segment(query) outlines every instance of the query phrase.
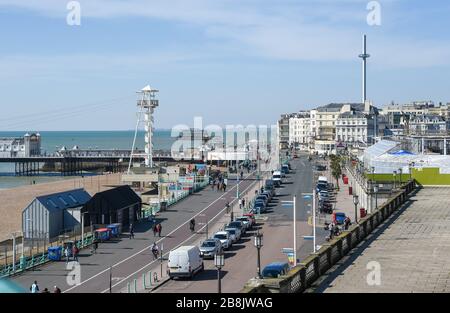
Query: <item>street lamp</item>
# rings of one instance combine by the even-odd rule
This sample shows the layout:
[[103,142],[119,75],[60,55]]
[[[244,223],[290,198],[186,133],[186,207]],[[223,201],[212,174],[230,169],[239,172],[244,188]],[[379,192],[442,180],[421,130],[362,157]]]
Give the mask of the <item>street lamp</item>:
[[377,205],[377,194],[379,190],[378,186],[376,185],[374,185],[373,189],[375,196],[375,207],[376,205],[375,209],[377,210],[378,206]]
[[416,165],[414,164],[416,163],[412,162],[410,163],[409,164],[409,170],[410,182],[412,179],[412,168]]
[[257,272],[258,278],[262,278],[261,274],[260,257],[260,250],[263,245],[263,234],[261,233],[259,233],[259,229],[254,238],[254,244],[257,249],[257,255],[258,253],[257,262]]
[[374,179],[375,167],[373,166],[372,165],[371,170],[372,175],[371,180],[374,181]]
[[397,172],[395,169],[393,172],[394,184],[393,189],[397,188],[396,187],[396,176]]
[[399,186],[401,186],[402,182],[402,168],[399,168]]
[[353,195],[353,201],[355,208],[355,223],[359,223],[358,222],[357,207],[359,203],[359,196],[357,195]]
[[218,292],[220,295],[221,291],[221,268],[225,267],[224,266],[224,254],[222,253],[218,253],[220,254],[215,254],[214,261],[215,266],[217,269],[218,288]]

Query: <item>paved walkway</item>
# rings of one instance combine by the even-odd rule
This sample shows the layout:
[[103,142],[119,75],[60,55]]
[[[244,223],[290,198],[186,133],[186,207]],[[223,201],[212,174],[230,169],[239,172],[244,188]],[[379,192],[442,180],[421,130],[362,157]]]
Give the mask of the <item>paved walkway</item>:
[[[109,267],[112,266],[112,292],[120,292],[133,277],[138,277],[151,268],[156,262],[152,261],[150,247],[155,240],[159,245],[164,242],[164,250],[168,251],[183,242],[191,236],[187,222],[194,216],[198,224],[203,219],[210,219],[222,211],[227,201],[234,201],[236,194],[236,180],[229,180],[230,186],[226,193],[213,191],[208,186],[203,190],[170,207],[167,211],[159,213],[158,218],[162,224],[162,238],[154,238],[149,222],[143,222],[136,225],[135,234],[135,239],[130,240],[125,236],[118,240],[106,242],[99,245],[98,253],[92,256],[88,249],[80,251],[81,279],[81,284],[74,286],[69,286],[66,279],[68,272],[64,262],[53,262],[13,278],[17,282],[26,288],[36,279],[42,288],[51,288],[55,285],[59,286],[63,292],[107,292],[109,287]],[[254,182],[253,175],[240,182],[240,190],[244,190]]]
[[[413,195],[400,210],[392,216],[336,266],[328,272],[325,280],[321,284],[316,291],[321,292],[363,292],[367,293],[386,292],[450,292],[450,231],[450,198],[446,195],[450,194],[450,189],[444,188],[425,188]],[[376,267],[370,267],[377,264],[381,267],[377,277]],[[378,276],[381,284],[373,284]],[[369,275],[370,280],[371,284],[366,281]],[[368,263],[373,261],[379,263]]]

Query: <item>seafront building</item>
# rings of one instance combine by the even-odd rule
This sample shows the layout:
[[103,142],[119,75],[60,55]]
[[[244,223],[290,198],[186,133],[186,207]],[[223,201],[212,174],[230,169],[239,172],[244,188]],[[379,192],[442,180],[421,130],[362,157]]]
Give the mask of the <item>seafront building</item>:
[[4,158],[13,157],[25,157],[36,156],[41,154],[41,137],[39,133],[31,133],[33,134],[26,133],[23,137],[15,138],[0,138],[0,157]]

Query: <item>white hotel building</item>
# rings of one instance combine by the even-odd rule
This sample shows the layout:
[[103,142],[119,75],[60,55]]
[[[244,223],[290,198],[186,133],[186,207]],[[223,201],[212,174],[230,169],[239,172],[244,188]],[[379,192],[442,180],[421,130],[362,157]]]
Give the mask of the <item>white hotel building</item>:
[[310,112],[298,112],[300,113],[295,113],[290,116],[289,121],[289,145],[304,151],[308,151],[310,147],[311,140],[310,131]]

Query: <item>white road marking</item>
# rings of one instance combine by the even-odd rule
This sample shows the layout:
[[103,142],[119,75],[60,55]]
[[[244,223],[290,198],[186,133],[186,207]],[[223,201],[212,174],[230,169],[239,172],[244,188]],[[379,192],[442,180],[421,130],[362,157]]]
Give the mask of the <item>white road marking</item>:
[[[63,291],[63,293],[69,292],[70,291],[78,287],[110,270],[109,268],[106,269],[98,273],[83,281],[79,284],[72,287]],[[192,217],[194,218],[205,211],[214,204],[220,200],[223,199],[223,196],[229,193],[235,188],[237,187],[237,184],[234,186],[228,191],[220,197],[215,200],[195,215]],[[115,264],[111,267],[113,268],[133,258],[138,255],[147,250],[152,246],[150,245],[130,256]],[[168,234],[165,236],[169,236],[171,235],[177,231],[182,227],[188,223],[188,221],[186,221],[178,227]],[[253,172],[248,175],[244,178],[248,178],[256,172]],[[159,240],[158,239],[157,243],[162,242],[163,238]],[[236,199],[232,200],[230,204],[235,201],[235,200]],[[240,184],[244,181],[240,181],[239,184]]]
[[[153,260],[153,261],[147,264],[133,273],[126,277],[121,281],[112,286],[111,288],[113,288],[122,283],[123,281],[128,279],[133,276],[147,267],[160,260]],[[181,246],[186,242],[187,242],[197,235],[197,233],[195,233],[189,237],[171,250],[173,250]],[[210,221],[215,219],[218,217],[217,216],[221,215],[226,208],[223,208],[222,210],[217,213],[214,217],[210,219]],[[255,183],[251,183],[242,193],[243,193],[249,189]],[[108,288],[103,291],[100,293],[104,293],[109,292],[109,288]],[[171,252],[166,252],[162,257],[166,256]],[[205,225],[204,227],[200,228],[199,231],[200,231],[206,227]],[[236,200],[235,198],[230,204]]]

